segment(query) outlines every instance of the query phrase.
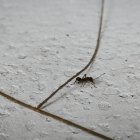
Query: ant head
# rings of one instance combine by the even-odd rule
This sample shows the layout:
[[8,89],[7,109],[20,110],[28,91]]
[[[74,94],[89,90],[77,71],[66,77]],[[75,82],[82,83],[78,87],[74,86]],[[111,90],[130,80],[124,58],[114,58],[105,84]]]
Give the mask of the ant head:
[[76,81],[81,81],[81,79],[82,78],[78,77],[77,76]]

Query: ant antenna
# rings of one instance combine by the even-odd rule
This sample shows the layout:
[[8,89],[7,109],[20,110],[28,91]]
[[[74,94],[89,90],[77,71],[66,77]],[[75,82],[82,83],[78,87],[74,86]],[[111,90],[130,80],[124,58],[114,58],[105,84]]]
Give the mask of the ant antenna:
[[86,76],[86,74],[84,74],[83,78],[87,77]]
[[94,80],[99,78],[103,75],[106,73],[104,73],[102,74],[94,79]]

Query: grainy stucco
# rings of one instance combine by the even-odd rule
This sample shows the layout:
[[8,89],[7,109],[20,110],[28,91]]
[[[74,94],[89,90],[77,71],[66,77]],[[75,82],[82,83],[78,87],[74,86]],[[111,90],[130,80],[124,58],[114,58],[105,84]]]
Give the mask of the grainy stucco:
[[[95,48],[97,36],[101,2],[98,0],[0,0],[0,89],[10,95],[35,106],[48,96],[60,85],[66,81],[71,76],[80,70],[90,59]],[[96,81],[96,88],[89,84],[83,87],[76,85],[71,85],[73,81],[66,87],[59,92],[50,102],[49,106],[45,109],[53,113],[78,123],[108,136],[113,137],[117,140],[139,140],[140,138],[140,59],[140,0],[106,0],[105,11],[105,15],[102,40],[101,46],[98,55],[94,64],[87,72],[88,76],[96,77],[103,73],[107,73]],[[0,97],[0,140],[94,140],[100,139],[81,131],[49,118],[45,117],[14,104]]]

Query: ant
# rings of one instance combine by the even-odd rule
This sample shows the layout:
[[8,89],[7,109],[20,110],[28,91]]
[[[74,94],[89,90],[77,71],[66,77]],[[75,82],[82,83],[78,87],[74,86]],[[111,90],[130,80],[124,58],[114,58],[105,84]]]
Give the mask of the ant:
[[97,88],[95,85],[95,79],[97,79],[103,75],[106,73],[104,73],[94,79],[91,77],[87,77],[85,73],[84,76],[82,78],[78,77],[76,79],[74,83],[78,83],[78,84],[82,83],[83,85],[83,86],[88,82],[92,83],[95,88]]

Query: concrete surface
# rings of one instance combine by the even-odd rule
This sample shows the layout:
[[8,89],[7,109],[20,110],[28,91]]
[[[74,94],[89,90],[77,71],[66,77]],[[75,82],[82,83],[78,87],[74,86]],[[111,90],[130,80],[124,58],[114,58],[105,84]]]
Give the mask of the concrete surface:
[[[89,60],[95,48],[97,35],[100,11],[100,6],[101,2],[98,0],[0,0],[0,89],[10,95],[35,106],[54,91],[60,85],[64,82],[71,76],[80,70]],[[49,103],[46,110],[73,121],[106,135],[112,137],[117,140],[140,140],[140,93],[139,89],[140,83],[140,29],[140,0],[107,0],[105,7],[105,15],[103,33],[101,47],[94,65],[86,72],[89,76],[96,77],[105,72],[105,75],[96,80],[96,86],[99,88],[94,88],[90,83],[83,87],[79,85],[71,85],[73,81],[66,87],[59,92]],[[7,101],[0,96],[0,140],[94,140],[100,139],[86,133],[51,119],[32,112]]]

